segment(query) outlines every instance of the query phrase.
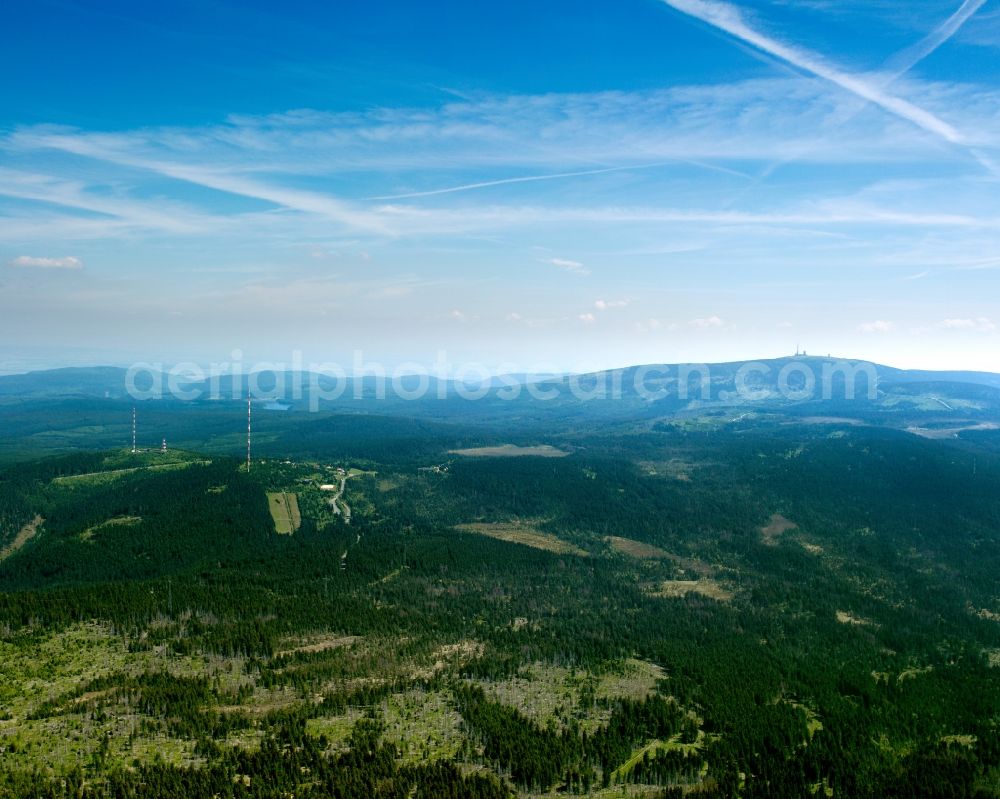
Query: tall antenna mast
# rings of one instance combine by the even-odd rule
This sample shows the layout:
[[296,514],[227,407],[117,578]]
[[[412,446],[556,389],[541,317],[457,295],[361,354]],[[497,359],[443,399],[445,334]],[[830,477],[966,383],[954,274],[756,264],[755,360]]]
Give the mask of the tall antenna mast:
[[248,417],[247,436],[247,472],[250,473],[251,459],[251,398],[248,391],[248,397],[247,406],[248,412],[247,419]]
[[132,454],[136,454],[137,450],[136,445],[136,409],[133,405],[132,414],[132,448],[131,450]]

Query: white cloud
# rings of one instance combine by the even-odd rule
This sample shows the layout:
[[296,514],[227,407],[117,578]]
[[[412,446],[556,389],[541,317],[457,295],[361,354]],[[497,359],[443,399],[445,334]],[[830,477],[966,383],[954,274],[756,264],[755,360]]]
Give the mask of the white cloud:
[[945,319],[938,324],[939,328],[954,330],[968,330],[983,333],[991,333],[997,330],[996,324],[990,319],[983,317],[977,318],[957,318]]
[[[140,228],[160,230],[175,233],[188,233],[204,230],[205,217],[186,205],[173,201],[152,201],[120,196],[116,192],[94,191],[95,186],[76,180],[57,177],[42,173],[0,168],[0,195],[12,198],[51,205],[76,212],[83,211],[98,215],[99,219],[93,217],[88,221],[108,224],[107,216]],[[209,215],[216,228],[221,222],[221,218]],[[75,221],[83,221],[77,215]]]
[[596,318],[593,313],[583,313],[585,314],[580,314],[578,318],[582,321],[589,324],[595,322]]
[[608,301],[601,299],[595,301],[594,306],[597,310],[604,311],[609,309],[622,308],[627,307],[630,301],[626,300],[622,300]]
[[14,258],[9,262],[11,266],[25,268],[56,269],[81,269],[84,263],[78,258],[73,256],[53,257],[35,257],[26,255]]
[[585,267],[581,262],[562,258],[550,258],[544,262],[552,265],[567,271],[582,275],[590,274],[590,270]]
[[713,328],[719,328],[725,326],[725,321],[717,315],[715,315],[708,317],[691,319],[690,324],[691,326],[704,329]]
[[[268,187],[286,174],[315,176],[374,171],[402,183],[374,182],[368,200],[392,200],[548,180],[601,179],[601,172],[695,166],[745,180],[749,177],[731,167],[731,160],[782,157],[807,140],[809,160],[899,159],[931,151],[926,137],[894,118],[860,119],[832,130],[826,123],[844,100],[819,81],[786,75],[708,85],[677,85],[649,91],[615,91],[526,95],[485,95],[436,107],[377,107],[365,113],[327,113],[310,111],[262,116],[230,116],[224,124],[189,128],[166,127],[107,133],[41,126],[21,127],[3,139],[5,144],[19,151],[54,149],[175,175],[180,180],[217,182],[225,177],[268,176]],[[995,133],[995,96],[986,86],[933,84],[907,79],[907,92],[946,109],[967,128],[988,137],[990,127]],[[256,197],[262,186],[232,182],[219,189]],[[323,207],[323,211],[340,217],[347,207]],[[456,180],[456,170],[482,168],[466,173],[467,181]],[[608,166],[594,168],[596,158]]]
[[895,326],[892,322],[884,320],[876,320],[863,323],[858,326],[858,331],[864,334],[883,334],[891,332]]
[[[647,207],[645,201],[663,196],[661,184],[698,167],[727,190],[737,191],[751,179],[729,165],[788,156],[815,163],[904,163],[933,161],[968,166],[966,153],[948,149],[895,116],[865,114],[831,126],[845,99],[821,82],[796,75],[707,85],[677,85],[657,90],[529,95],[484,95],[434,108],[376,108],[364,113],[339,114],[303,111],[259,117],[233,116],[221,125],[181,128],[162,127],[111,133],[29,125],[0,136],[0,145],[44,173],[53,169],[52,149],[75,156],[59,177],[0,170],[0,195],[55,205],[75,212],[55,220],[48,209],[25,205],[33,224],[46,224],[65,241],[71,236],[119,238],[122,232],[150,229],[213,236],[222,231],[277,236],[296,223],[307,237],[328,239],[330,219],[364,236],[442,235],[523,225],[665,223],[681,225],[848,225],[997,228],[996,210],[967,203],[946,214],[934,195],[924,204],[879,201],[890,207],[831,207],[815,197],[791,197],[778,205],[762,204],[745,211],[700,209],[698,197],[677,200],[677,208]],[[987,148],[1000,141],[999,92],[984,85],[924,82],[907,78],[906,93],[946,114]],[[377,198],[429,195],[476,189],[491,199],[492,186],[529,186],[538,180],[581,182],[610,193],[562,193],[557,182],[544,208],[522,204],[535,195],[501,196],[506,205],[383,202]],[[253,200],[221,209],[210,192],[181,191],[160,176]],[[601,173],[634,170],[627,201]],[[347,173],[368,198],[340,197],[339,181]],[[563,258],[549,262],[580,275],[590,272],[578,262]],[[7,224],[0,239],[30,240]],[[592,207],[574,207],[581,195],[598,198]],[[39,230],[36,241],[52,240],[51,230]],[[701,7],[701,0],[674,0],[679,5]],[[642,194],[650,182],[658,185],[656,195]],[[871,85],[886,78],[877,75],[863,77]],[[92,158],[103,161],[100,172],[93,171]]]

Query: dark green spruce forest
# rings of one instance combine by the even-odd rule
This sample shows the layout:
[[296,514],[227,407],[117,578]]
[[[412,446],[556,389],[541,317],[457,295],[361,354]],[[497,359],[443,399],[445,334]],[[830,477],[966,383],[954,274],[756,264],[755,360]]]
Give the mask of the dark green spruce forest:
[[[975,416],[962,431],[954,420],[863,407],[855,417],[774,408],[627,414],[561,407],[550,416],[537,407],[406,414],[399,408],[328,409],[318,414],[263,411],[250,472],[241,454],[239,406],[149,404],[138,412],[154,428],[140,453],[127,446],[130,405],[118,400],[66,397],[0,405],[5,461],[0,472],[0,795],[3,799],[436,797],[1000,797],[1000,432]],[[159,424],[178,444],[161,453]]]

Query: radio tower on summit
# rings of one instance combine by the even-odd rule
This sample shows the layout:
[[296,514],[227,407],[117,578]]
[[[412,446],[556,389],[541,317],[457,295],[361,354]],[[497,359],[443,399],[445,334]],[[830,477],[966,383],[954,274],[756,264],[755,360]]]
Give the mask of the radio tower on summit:
[[248,390],[247,411],[248,409],[247,417],[248,421],[247,430],[247,472],[250,473],[251,463],[251,398]]

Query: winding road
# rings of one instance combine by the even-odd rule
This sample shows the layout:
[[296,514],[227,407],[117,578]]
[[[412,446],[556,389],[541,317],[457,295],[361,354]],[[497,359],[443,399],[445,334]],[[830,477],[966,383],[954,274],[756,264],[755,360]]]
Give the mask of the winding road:
[[340,486],[337,492],[330,500],[330,505],[334,514],[339,515],[343,512],[345,524],[349,524],[351,519],[351,511],[350,507],[342,498],[344,494],[346,486],[346,481],[350,476],[350,472],[344,474],[341,478]]

